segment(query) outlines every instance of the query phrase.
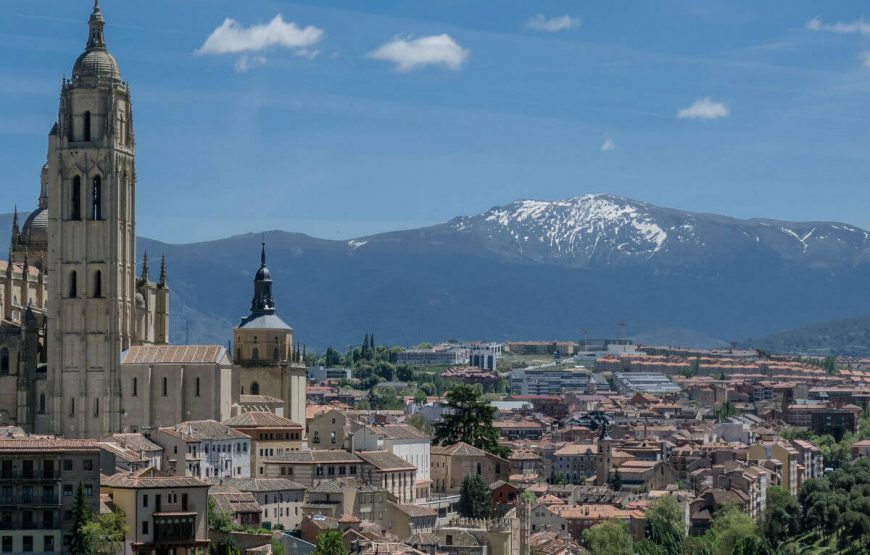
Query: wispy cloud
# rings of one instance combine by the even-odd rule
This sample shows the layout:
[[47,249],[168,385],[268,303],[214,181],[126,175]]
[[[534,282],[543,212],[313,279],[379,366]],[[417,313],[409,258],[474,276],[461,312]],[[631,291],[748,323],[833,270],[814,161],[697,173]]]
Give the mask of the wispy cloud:
[[677,112],[677,118],[682,119],[717,119],[726,117],[730,114],[729,109],[724,103],[713,101],[709,96],[704,98],[697,100],[689,107],[681,109]]
[[265,51],[274,48],[288,48],[296,55],[311,58],[317,55],[318,51],[312,47],[322,40],[324,33],[322,29],[312,26],[301,27],[292,22],[286,22],[279,13],[268,24],[257,24],[245,27],[235,20],[228,18],[210,34],[201,47],[194,52],[198,55],[242,54],[235,64],[236,71],[245,72],[255,67],[264,65],[267,60],[263,54],[255,55],[250,53]]
[[806,29],[814,31],[823,31],[844,34],[852,34],[856,33],[864,35],[870,35],[870,23],[865,22],[863,18],[850,22],[842,22],[826,23],[818,16],[807,22]]
[[267,60],[266,57],[259,55],[250,55],[246,53],[240,56],[236,62],[235,67],[236,71],[243,74],[251,69],[267,64]]
[[368,54],[370,58],[394,63],[399,71],[407,72],[428,65],[439,65],[454,70],[459,70],[468,58],[470,54],[469,50],[462,48],[453,38],[446,34],[403,39],[396,38]]
[[616,149],[615,142],[610,137],[606,137],[600,148],[601,152],[610,152]]
[[566,14],[558,17],[547,18],[541,14],[537,14],[527,20],[526,25],[529,29],[548,32],[556,32],[568,30],[578,27],[581,23],[580,19],[572,17]]

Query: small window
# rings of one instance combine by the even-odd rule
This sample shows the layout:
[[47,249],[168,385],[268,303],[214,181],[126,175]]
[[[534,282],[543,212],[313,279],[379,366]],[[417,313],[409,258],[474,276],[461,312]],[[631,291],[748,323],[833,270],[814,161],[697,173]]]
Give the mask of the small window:
[[93,283],[93,298],[102,298],[102,278],[101,271],[97,270],[94,274]]
[[67,484],[63,486],[63,495],[64,497],[68,497],[73,495],[73,490],[72,485]]
[[94,416],[97,417],[99,416],[100,408],[99,402],[99,398],[95,398],[94,401]]
[[63,460],[63,470],[66,471],[72,471],[73,467],[72,460],[68,459],[64,459],[66,460]]
[[93,496],[93,486],[89,484],[84,486],[84,490],[85,496],[89,497]]
[[77,298],[77,274],[75,270],[70,272],[69,279],[69,289],[68,287],[69,298]]
[[86,471],[93,471],[94,466],[93,462],[94,463],[93,459],[86,459],[84,460],[83,461],[83,470]]
[[74,416],[75,414],[75,398],[70,398],[70,416]]
[[141,526],[142,534],[146,536],[149,532],[149,522],[147,521],[142,521]]
[[274,361],[278,361],[279,359],[279,350],[276,346],[273,351],[273,359]]
[[133,376],[132,381],[132,396],[134,397],[138,396],[138,378]]
[[39,414],[45,414],[46,408],[45,398],[45,394],[44,393],[40,393],[39,400]]
[[81,220],[81,177],[76,175],[73,179],[70,198],[70,220]]
[[7,347],[3,347],[0,351],[0,375],[8,375],[10,370],[10,359],[9,350]]
[[250,387],[250,394],[253,395],[258,395],[259,393],[259,386],[258,382],[253,382]]
[[102,219],[101,208],[102,204],[101,199],[101,176],[95,175],[92,182],[91,211],[91,220],[97,221]]
[[168,381],[167,377],[163,377],[162,382],[162,396],[165,397],[168,395]]
[[[259,359],[259,352],[257,348],[254,348],[252,351],[252,357],[251,357],[253,361],[258,361]],[[252,394],[254,394],[253,391]]]
[[200,397],[200,379],[198,376],[195,380],[195,395],[196,397]]
[[142,500],[142,506],[144,507],[148,507],[149,496],[146,494],[144,494]]
[[83,119],[83,141],[87,142],[91,142],[91,114],[89,111],[85,111]]

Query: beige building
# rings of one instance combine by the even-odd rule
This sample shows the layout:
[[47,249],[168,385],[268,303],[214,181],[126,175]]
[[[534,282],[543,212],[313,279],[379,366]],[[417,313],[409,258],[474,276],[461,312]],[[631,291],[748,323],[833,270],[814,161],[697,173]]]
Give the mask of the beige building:
[[235,361],[240,367],[240,395],[258,395],[268,393],[285,401],[285,415],[292,421],[304,426],[306,399],[306,370],[299,348],[293,344],[293,330],[276,314],[276,306],[272,291],[272,276],[266,264],[266,251],[263,243],[261,253],[261,264],[255,276],[251,311],[234,330],[234,345]]
[[264,525],[274,528],[280,525],[286,530],[292,530],[297,529],[303,518],[303,507],[305,503],[306,487],[286,478],[232,478],[216,479],[212,478],[210,482],[214,485],[219,484],[232,487],[242,492],[250,492],[253,496],[260,508],[261,512],[260,522]]
[[507,481],[509,477],[510,465],[508,461],[462,442],[447,446],[432,446],[431,451],[431,477],[433,485],[433,491],[439,493],[456,493],[460,490],[463,479],[467,476],[480,476],[484,483],[489,485],[499,480]]
[[778,442],[761,442],[751,445],[747,452],[748,460],[757,462],[763,465],[764,461],[769,460],[776,461],[781,464],[775,466],[779,469],[779,484],[791,494],[796,496],[800,485],[798,468],[801,461],[800,453],[793,447],[787,444]]
[[227,426],[250,437],[251,447],[251,465],[250,476],[265,476],[265,467],[263,460],[286,451],[299,451],[305,446],[302,440],[303,430],[302,425],[270,412],[256,412],[252,411],[239,414],[224,421]]
[[173,553],[177,555],[206,554],[209,543],[207,525],[208,493],[209,484],[201,479],[190,477],[168,477],[152,467],[129,475],[120,473],[104,478],[100,491],[109,496],[113,504],[125,514],[128,528],[123,555]]
[[360,477],[363,461],[355,454],[341,450],[312,450],[298,452],[286,451],[262,461],[266,468],[265,473],[267,477],[283,477],[304,485],[310,487],[323,480]]
[[73,527],[72,514],[77,489],[81,483],[87,504],[92,511],[99,511],[100,463],[100,448],[95,440],[71,440],[28,437],[24,438],[0,440],[0,553],[19,553],[32,552],[50,554],[62,552],[70,539]]

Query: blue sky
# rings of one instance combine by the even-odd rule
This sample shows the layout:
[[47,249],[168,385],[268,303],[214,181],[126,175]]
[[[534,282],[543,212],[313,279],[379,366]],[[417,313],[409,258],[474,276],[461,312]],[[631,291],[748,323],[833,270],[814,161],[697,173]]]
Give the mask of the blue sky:
[[[557,199],[592,192],[610,192],[664,206],[743,217],[840,220],[870,229],[870,23],[862,22],[868,5],[856,2],[659,1],[603,2],[418,0],[293,2],[220,0],[103,0],[107,41],[133,91],[138,173],[138,233],[173,243],[279,228],[329,238],[349,238],[376,232],[427,225],[524,198]],[[35,205],[48,130],[56,117],[59,83],[85,45],[89,0],[0,0],[0,164],[0,210]]]

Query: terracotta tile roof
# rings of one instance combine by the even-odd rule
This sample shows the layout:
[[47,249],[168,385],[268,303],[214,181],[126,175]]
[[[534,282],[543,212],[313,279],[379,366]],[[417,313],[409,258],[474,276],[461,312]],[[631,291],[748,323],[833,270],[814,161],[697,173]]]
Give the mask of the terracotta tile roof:
[[208,480],[213,486],[218,485],[231,487],[243,492],[263,492],[284,491],[291,490],[295,491],[307,489],[302,485],[285,478],[220,478],[214,477]]
[[99,454],[99,444],[96,440],[82,439],[61,439],[53,438],[33,437],[31,438],[9,439],[0,439],[0,452],[14,453],[21,452],[71,452]]
[[142,434],[138,433],[117,433],[106,437],[103,441],[115,443],[125,448],[140,451],[162,451],[164,448],[150,440]]
[[226,350],[223,346],[211,345],[194,345],[186,346],[164,345],[142,345],[131,347],[122,353],[121,358],[122,364],[212,364],[222,362],[226,357]]
[[259,427],[270,427],[268,428],[283,427],[302,428],[301,424],[296,423],[291,420],[273,413],[264,411],[249,411],[237,415],[223,421],[225,425],[236,428]]
[[137,472],[127,474],[123,473],[117,473],[113,475],[101,477],[101,487],[129,489],[181,488],[182,487],[209,487],[209,483],[199,478],[193,477],[168,476],[152,468],[148,468]]
[[431,437],[410,425],[406,424],[387,424],[380,426],[372,426],[372,429],[377,433],[383,434],[388,439],[396,439],[400,440],[407,439],[431,440]]
[[279,463],[311,464],[330,463],[359,463],[361,459],[355,454],[340,450],[311,450],[309,451],[285,451],[267,459],[268,462]]
[[463,442],[458,442],[454,444],[445,446],[439,446],[433,445],[430,451],[431,455],[443,455],[484,456],[487,454],[482,450]]
[[417,470],[415,466],[389,451],[368,451],[366,452],[357,452],[357,455],[365,462],[373,466],[379,471]]
[[250,440],[249,436],[238,431],[220,422],[213,420],[202,420],[198,421],[188,421],[177,424],[173,427],[161,427],[159,432],[177,436],[182,436],[189,441],[241,439],[239,440]]

